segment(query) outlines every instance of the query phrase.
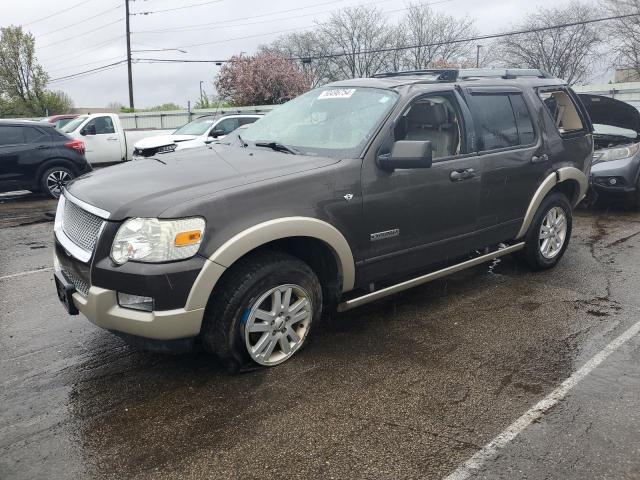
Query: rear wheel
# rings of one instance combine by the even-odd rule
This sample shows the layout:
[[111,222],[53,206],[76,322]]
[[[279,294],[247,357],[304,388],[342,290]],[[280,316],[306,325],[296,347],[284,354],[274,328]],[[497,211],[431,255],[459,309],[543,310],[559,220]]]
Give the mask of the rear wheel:
[[61,194],[64,186],[75,177],[74,173],[68,168],[60,166],[48,168],[42,175],[40,183],[40,190],[53,198],[58,198]]
[[288,360],[308,342],[309,336],[321,316],[322,292],[317,276],[309,266],[297,258],[280,252],[262,252],[240,260],[225,276],[221,288],[215,290],[205,311],[202,339],[205,348],[223,359],[241,366],[250,365],[274,366]]
[[532,270],[542,270],[554,267],[562,257],[568,245],[572,229],[572,209],[568,200],[562,193],[553,193],[544,199],[536,214],[525,238],[525,246],[521,256]]

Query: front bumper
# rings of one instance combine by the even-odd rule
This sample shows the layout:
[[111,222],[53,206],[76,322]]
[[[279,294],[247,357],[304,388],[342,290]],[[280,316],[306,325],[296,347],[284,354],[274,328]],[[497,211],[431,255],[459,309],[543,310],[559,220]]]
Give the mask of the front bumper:
[[599,191],[610,192],[630,193],[635,191],[637,187],[638,173],[640,166],[640,157],[639,156],[607,162],[596,163],[592,165],[590,183],[593,188]]
[[194,337],[199,334],[205,309],[187,310],[181,308],[172,310],[145,312],[122,307],[118,305],[116,291],[91,286],[86,297],[77,292],[72,295],[73,302],[78,310],[97,326],[105,329],[145,338],[157,340],[169,340]]

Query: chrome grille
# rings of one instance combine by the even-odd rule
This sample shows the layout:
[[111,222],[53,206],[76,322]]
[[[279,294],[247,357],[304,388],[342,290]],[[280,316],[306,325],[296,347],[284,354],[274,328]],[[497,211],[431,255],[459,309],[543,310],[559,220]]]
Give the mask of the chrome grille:
[[102,226],[104,222],[101,218],[81,208],[69,200],[65,200],[64,209],[62,220],[62,229],[72,242],[87,252],[93,252],[96,243]]
[[74,285],[75,289],[85,297],[88,295],[89,285],[87,282],[71,271],[63,267],[61,270],[63,274],[67,279],[70,282]]

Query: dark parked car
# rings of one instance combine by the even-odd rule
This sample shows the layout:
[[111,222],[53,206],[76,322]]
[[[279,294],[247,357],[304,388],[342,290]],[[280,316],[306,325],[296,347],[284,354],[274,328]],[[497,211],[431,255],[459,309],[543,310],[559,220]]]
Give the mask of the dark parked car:
[[[99,171],[70,183],[59,202],[54,228],[56,240],[55,275],[59,298],[71,314],[81,312],[94,323],[140,345],[160,349],[186,349],[198,338],[206,349],[233,364],[276,365],[288,359],[304,345],[325,312],[348,309],[514,252],[534,271],[555,267],[568,246],[572,227],[572,209],[586,193],[593,149],[592,127],[584,107],[564,82],[537,70],[432,70],[396,73],[333,83],[300,95],[233,136],[235,142],[145,159]],[[551,104],[563,107],[551,112]]]
[[0,191],[28,190],[45,193],[54,198],[59,197],[63,188],[70,180],[92,170],[84,156],[85,147],[82,141],[72,139],[55,128],[53,124],[40,122],[0,120]]
[[587,94],[579,95],[589,115],[594,127],[594,144],[595,148],[591,173],[591,183],[592,191],[597,195],[602,194],[624,196],[633,207],[640,208],[640,113],[636,107],[628,103],[615,99],[603,96]]

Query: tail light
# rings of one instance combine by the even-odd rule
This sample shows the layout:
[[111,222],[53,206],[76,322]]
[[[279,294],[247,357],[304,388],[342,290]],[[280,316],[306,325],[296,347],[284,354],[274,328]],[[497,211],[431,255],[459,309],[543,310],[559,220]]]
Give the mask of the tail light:
[[80,154],[83,155],[85,154],[85,145],[83,141],[79,140],[72,140],[70,141],[65,143],[64,146],[73,150],[74,150]]

